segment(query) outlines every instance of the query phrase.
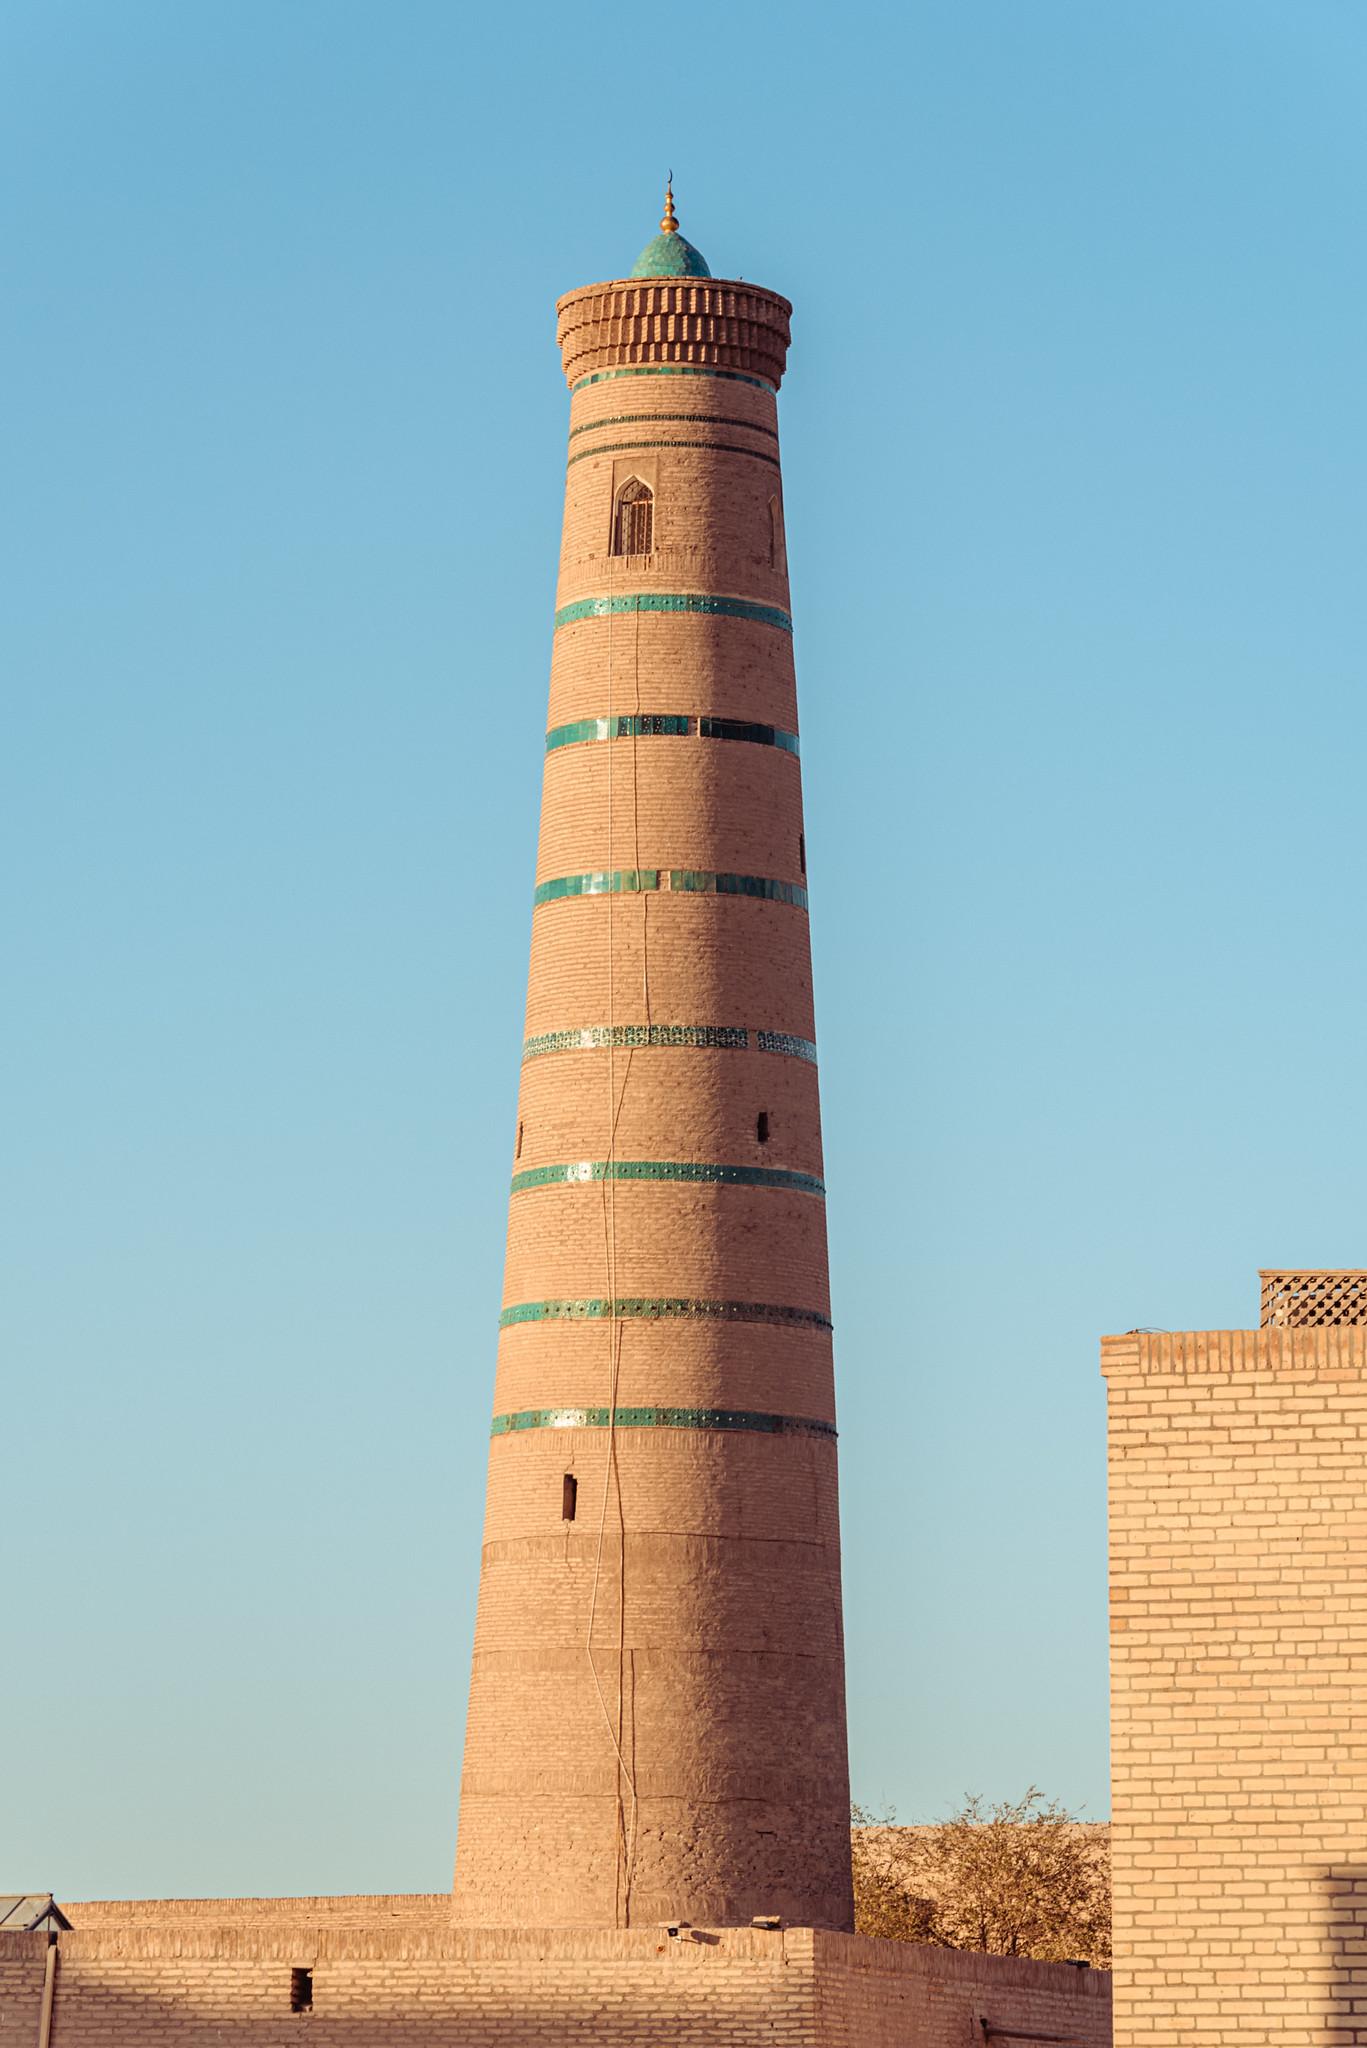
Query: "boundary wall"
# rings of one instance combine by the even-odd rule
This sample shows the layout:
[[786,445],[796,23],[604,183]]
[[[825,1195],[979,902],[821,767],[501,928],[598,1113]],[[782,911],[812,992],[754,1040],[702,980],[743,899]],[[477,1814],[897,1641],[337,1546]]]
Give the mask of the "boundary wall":
[[1115,2007],[1117,2048],[1154,2048],[1177,2040],[1222,2048],[1288,2048],[1367,2042],[1367,1328],[1349,1327],[1129,1334],[1102,1340],[1102,1369],[1107,1380],[1110,1499]]
[[[758,2048],[954,2048],[1023,2038],[1110,2048],[1110,1986],[1105,1972],[979,1956],[804,1928],[628,1931],[461,1929],[449,1924],[449,1899],[405,1899],[144,1902],[66,1907],[75,1927],[60,1937],[52,2048],[303,2048],[372,2048],[379,2040],[408,2048]],[[0,1936],[0,2048],[31,2048],[36,2039],[46,1936]],[[312,2009],[290,2011],[291,1971],[311,1971]]]

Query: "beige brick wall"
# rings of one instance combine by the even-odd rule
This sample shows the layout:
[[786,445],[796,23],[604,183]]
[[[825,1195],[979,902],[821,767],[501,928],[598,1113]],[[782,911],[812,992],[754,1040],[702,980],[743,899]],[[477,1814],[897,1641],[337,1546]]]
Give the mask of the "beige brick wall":
[[[980,2021],[1102,2048],[1110,2041],[1106,1977],[1061,1966],[1011,1962],[813,1931],[689,1930],[677,1941],[658,1931],[454,1930],[433,1921],[431,1899],[313,1900],[150,1902],[68,1908],[76,1927],[61,1939],[53,2048],[301,2048],[375,2048],[380,2041],[415,2048],[759,2048],[971,2048],[984,2040]],[[30,2048],[36,2034],[43,1951],[40,1937],[0,1937],[0,2048]],[[306,2017],[288,2010],[291,1967],[312,1969],[314,2006]]]
[[1367,1331],[1332,1328],[1138,1335],[1103,1340],[1109,1407],[1116,2041],[1124,2048],[1173,2041],[1246,2047],[1367,2042]]
[[45,1933],[0,1933],[0,2048],[35,2048],[48,1942]]
[[1076,2048],[1111,2048],[1110,1976],[1105,1972],[949,1951],[922,1945],[818,1933],[814,1942],[816,2037],[819,2048],[976,2048],[984,2042],[1006,2048],[1022,2040],[1069,2042]]

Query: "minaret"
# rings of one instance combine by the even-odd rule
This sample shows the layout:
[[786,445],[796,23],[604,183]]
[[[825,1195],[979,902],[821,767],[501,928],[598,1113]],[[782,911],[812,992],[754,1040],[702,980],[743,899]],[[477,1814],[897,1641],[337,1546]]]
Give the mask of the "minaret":
[[767,289],[715,279],[678,227],[670,185],[662,224],[628,278],[571,291],[557,307],[571,418],[526,1021],[454,1901],[458,1923],[511,1926],[726,1925],[764,1915],[837,1929],[852,1922],[831,1329],[796,700],[776,413],[791,306]]

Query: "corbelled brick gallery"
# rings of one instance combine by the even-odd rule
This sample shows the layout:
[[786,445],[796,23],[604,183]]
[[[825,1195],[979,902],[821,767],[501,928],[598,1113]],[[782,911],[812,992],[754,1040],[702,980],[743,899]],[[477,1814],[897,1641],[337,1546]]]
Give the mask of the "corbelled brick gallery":
[[[559,335],[572,404],[526,1022],[454,1896],[0,1904],[0,2048],[208,2047],[210,2043],[582,2048],[952,2048],[1025,2042],[1108,2048],[1110,1976],[853,1935],[832,1358],[798,728],[776,404],[789,338],[787,301],[752,284],[717,281],[678,230],[672,201],[631,276],[562,299]],[[1268,1273],[1261,1330],[1105,1339],[1110,1414],[1117,2048],[1367,2043],[1367,1333],[1367,1276]]]

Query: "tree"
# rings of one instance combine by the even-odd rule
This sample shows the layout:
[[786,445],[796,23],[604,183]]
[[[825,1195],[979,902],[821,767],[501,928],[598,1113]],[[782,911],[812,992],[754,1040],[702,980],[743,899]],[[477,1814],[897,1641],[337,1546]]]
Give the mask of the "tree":
[[879,1817],[857,1806],[852,1809],[856,1926],[859,1932],[996,1954],[1053,1961],[1078,1960],[1108,1968],[1110,1956],[1110,1891],[1108,1851],[1101,1834],[1031,1786],[1021,1799],[989,1805],[976,1794],[942,1822],[919,1828],[898,1827],[891,1812]]

